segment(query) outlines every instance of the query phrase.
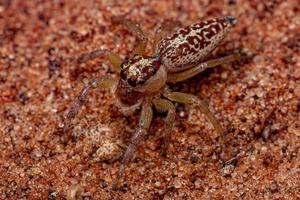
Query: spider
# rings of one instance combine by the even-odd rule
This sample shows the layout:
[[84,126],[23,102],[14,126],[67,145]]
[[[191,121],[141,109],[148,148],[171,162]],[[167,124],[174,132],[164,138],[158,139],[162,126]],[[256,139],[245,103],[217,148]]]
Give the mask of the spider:
[[196,96],[190,94],[179,92],[174,92],[169,89],[167,84],[183,81],[194,76],[208,68],[211,68],[221,64],[232,62],[241,58],[241,53],[236,53],[220,58],[209,60],[205,59],[220,43],[228,33],[237,20],[231,16],[227,16],[210,20],[199,22],[172,32],[178,25],[174,22],[160,28],[156,31],[154,42],[155,55],[151,56],[144,55],[148,40],[139,25],[129,20],[124,20],[123,22],[131,32],[137,36],[137,43],[132,52],[132,56],[122,60],[120,56],[110,51],[100,49],[87,53],[81,55],[78,59],[78,63],[84,63],[90,60],[98,57],[102,57],[106,58],[120,75],[119,81],[107,76],[100,77],[89,82],[82,90],[74,101],[65,119],[64,126],[65,131],[69,129],[72,118],[74,118],[83,104],[90,90],[94,88],[110,89],[117,100],[117,105],[123,113],[130,113],[135,110],[141,108],[141,112],[138,125],[122,158],[119,170],[119,177],[123,176],[125,168],[130,162],[138,146],[148,131],[153,117],[153,108],[159,112],[166,113],[165,122],[163,152],[167,151],[175,118],[175,107],[172,102],[197,105],[202,113],[204,113],[215,129],[219,134],[223,134],[223,128],[205,103]]

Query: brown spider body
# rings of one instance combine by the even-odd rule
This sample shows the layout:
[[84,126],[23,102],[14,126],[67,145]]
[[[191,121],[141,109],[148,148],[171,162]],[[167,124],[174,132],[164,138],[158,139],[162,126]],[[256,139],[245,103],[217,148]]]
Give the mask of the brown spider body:
[[[139,99],[143,97],[148,96],[155,93],[165,86],[167,79],[167,71],[160,61],[157,57],[147,57],[138,55],[134,55],[131,59],[126,60],[122,63],[121,68],[120,76],[121,78],[117,86],[116,93],[117,97],[125,105],[132,105],[138,102]],[[133,98],[129,98],[132,93]],[[126,89],[126,92],[122,91]]]
[[71,108],[67,116],[65,126],[65,130],[69,128],[70,121],[78,112],[91,88],[99,87],[112,89],[118,101],[118,105],[125,111],[123,112],[141,107],[141,117],[137,128],[131,140],[122,160],[119,175],[122,175],[126,165],[128,164],[133,156],[137,146],[142,140],[143,136],[147,133],[152,121],[152,107],[161,112],[167,112],[166,123],[164,135],[165,144],[163,149],[167,151],[167,145],[170,140],[173,125],[175,118],[175,107],[172,102],[191,104],[197,105],[210,121],[218,132],[222,135],[223,129],[206,104],[195,96],[179,92],[171,92],[166,85],[170,82],[175,83],[189,78],[194,76],[205,69],[236,60],[240,58],[239,54],[235,54],[212,60],[205,61],[206,57],[216,48],[232,27],[236,22],[235,18],[229,16],[197,23],[180,29],[164,38],[164,33],[169,31],[169,27],[163,27],[155,34],[156,55],[152,56],[145,56],[144,54],[147,43],[147,39],[143,32],[138,25],[130,21],[124,21],[129,29],[137,35],[139,43],[135,48],[133,56],[122,61],[118,55],[109,51],[99,50],[90,53],[84,54],[77,60],[82,63],[100,56],[105,56],[120,73],[119,81],[109,77],[101,77],[90,82],[89,85],[85,86]]
[[217,47],[220,42],[225,38],[231,27],[237,21],[232,17],[225,17],[223,18],[216,19],[200,22],[180,29],[160,41],[157,45],[156,56],[154,57],[141,56],[136,54],[131,58],[124,61],[121,65],[121,70],[120,75],[121,79],[117,89],[117,96],[125,105],[127,104],[131,105],[137,102],[143,95],[138,95],[142,93],[147,94],[155,93],[165,86],[167,82],[167,76],[172,73],[185,70],[192,67],[191,64],[200,62],[205,59],[206,56]]

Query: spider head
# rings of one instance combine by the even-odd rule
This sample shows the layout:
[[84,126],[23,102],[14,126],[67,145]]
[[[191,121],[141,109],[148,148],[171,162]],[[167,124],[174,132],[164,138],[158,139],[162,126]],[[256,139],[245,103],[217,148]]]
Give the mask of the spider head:
[[[129,101],[134,102],[137,97],[157,92],[165,85],[167,77],[167,73],[165,67],[161,63],[158,58],[142,56],[138,55],[135,55],[129,59],[125,59],[121,66],[120,79],[117,90],[117,94],[121,99],[121,100],[125,98]],[[126,91],[124,95],[124,91]]]

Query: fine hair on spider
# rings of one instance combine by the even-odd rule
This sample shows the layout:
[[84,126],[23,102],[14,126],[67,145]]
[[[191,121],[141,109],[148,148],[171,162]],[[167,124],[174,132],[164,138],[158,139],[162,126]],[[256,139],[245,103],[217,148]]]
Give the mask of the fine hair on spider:
[[81,91],[74,101],[64,121],[64,132],[68,131],[70,127],[71,121],[76,115],[83,104],[90,90],[94,88],[110,89],[115,96],[119,108],[125,113],[141,107],[141,112],[138,126],[133,134],[121,161],[118,177],[122,177],[124,173],[125,168],[131,160],[138,146],[148,131],[153,117],[153,107],[159,112],[167,113],[165,120],[165,126],[163,136],[164,142],[163,151],[167,152],[176,113],[173,102],[196,105],[199,109],[207,118],[220,135],[224,132],[222,127],[214,115],[205,103],[196,96],[190,94],[179,92],[174,92],[169,89],[167,83],[175,83],[186,80],[209,68],[237,60],[242,57],[241,53],[236,53],[223,57],[210,60],[206,60],[207,56],[216,48],[229,32],[232,27],[237,21],[233,16],[227,16],[199,22],[172,32],[177,27],[177,23],[169,23],[168,26],[162,26],[156,32],[153,49],[154,47],[155,52],[153,56],[144,55],[148,40],[139,25],[129,20],[121,20],[137,38],[137,43],[132,52],[132,56],[122,60],[120,56],[108,50],[104,50],[100,49],[95,51],[83,54],[79,57],[78,62],[83,63],[102,56],[108,60],[121,77],[117,80],[108,76],[99,77],[89,82]]

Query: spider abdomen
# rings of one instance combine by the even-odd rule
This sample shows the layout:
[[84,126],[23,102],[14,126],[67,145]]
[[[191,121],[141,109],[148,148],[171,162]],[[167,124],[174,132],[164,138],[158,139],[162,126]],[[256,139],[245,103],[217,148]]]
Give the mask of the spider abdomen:
[[184,70],[188,68],[190,64],[197,63],[204,60],[208,54],[212,52],[218,45],[227,34],[229,31],[231,26],[235,24],[236,21],[234,17],[224,17],[222,18],[214,19],[197,23],[178,30],[164,39],[160,41],[157,47],[157,52],[160,56],[160,60],[167,68],[169,72],[176,72]]

